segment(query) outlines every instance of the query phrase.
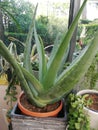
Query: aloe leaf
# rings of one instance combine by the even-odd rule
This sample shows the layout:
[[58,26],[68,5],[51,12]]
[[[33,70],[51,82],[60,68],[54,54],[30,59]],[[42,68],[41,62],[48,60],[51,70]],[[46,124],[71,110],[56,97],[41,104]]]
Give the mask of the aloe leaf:
[[17,63],[17,62],[13,56],[9,53],[9,51],[2,41],[0,39],[0,54],[11,64],[14,69],[16,69],[16,71],[15,71],[17,75],[18,75],[21,80],[22,78],[22,83],[23,85],[27,84],[25,80],[24,76],[20,68]]
[[31,73],[32,73],[31,60],[30,62],[31,56],[30,58],[31,54],[31,44],[33,33],[34,28],[35,18],[38,4],[37,6],[36,4],[36,7],[34,11],[34,14],[32,19],[32,23],[30,24],[29,31],[27,37],[25,45],[26,43],[25,47],[24,54],[24,58],[25,56],[24,61],[24,67]]
[[34,44],[31,51],[31,58],[35,56],[34,55],[36,48],[36,44]]
[[11,42],[8,47],[8,51],[9,50],[11,54],[13,54],[16,59],[18,59],[17,51],[16,46],[13,42]]
[[2,41],[0,39],[0,55],[4,57],[12,66],[13,67],[18,78],[20,82],[22,90],[24,90],[24,91],[28,98],[31,102],[32,103],[34,103],[38,105],[38,106],[42,106],[41,107],[46,105],[45,103],[38,101],[40,100],[36,98],[38,98],[36,94],[37,92],[36,90],[36,93],[32,92],[29,86],[28,85],[28,84],[22,72],[20,65],[18,65],[17,61],[15,59],[9,52],[9,51]]
[[25,44],[16,38],[12,37],[8,37],[9,40],[13,41],[17,41],[17,45],[18,44],[22,46],[25,47]]
[[[26,67],[26,71],[27,69],[29,73],[30,71],[31,75],[33,73],[31,63],[31,45],[32,39],[34,28],[35,18],[38,4],[37,4],[35,9],[34,12],[34,13],[31,24],[30,23],[29,31],[27,37],[25,45],[26,43],[25,47],[24,52],[24,60],[23,65],[25,69]],[[36,91],[32,85],[29,81],[26,82],[28,83],[30,90],[31,88],[32,94],[33,92],[37,94]]]
[[[61,43],[59,38],[60,38],[60,33],[57,35],[55,42],[54,42],[53,48],[50,56],[50,60],[56,54]],[[63,55],[62,61],[59,68],[59,67],[58,76],[62,72],[65,62],[67,60],[68,52],[69,52],[69,49],[67,49],[67,51],[65,52],[65,54]],[[68,48],[69,48],[69,47]]]
[[48,92],[44,94],[48,95],[50,92],[50,97],[52,94],[55,98],[53,99],[55,100],[59,99],[58,100],[61,98],[73,89],[76,85],[81,79],[84,75],[88,69],[92,62],[94,58],[98,51],[98,32],[96,36],[94,39],[91,44],[90,44],[88,48],[84,54],[82,53],[78,59],[77,57],[77,59],[70,68],[71,69],[67,71],[67,74],[65,69],[65,71],[57,80],[55,84],[55,86],[54,86],[49,90],[48,91]]
[[[47,87],[45,88],[48,89],[54,84],[55,79],[57,75],[57,73],[59,69],[60,64],[62,60],[64,54],[67,50],[68,49],[68,45],[69,43],[75,28],[78,22],[80,16],[83,10],[83,8],[84,8],[87,1],[88,0],[84,0],[84,1],[78,13],[72,23],[62,42],[59,47],[57,53],[52,57],[51,57],[48,65],[48,69],[44,80],[43,85]],[[49,78],[50,77],[52,78]]]
[[45,53],[42,39],[39,37],[38,37],[35,26],[34,29],[34,33],[36,45],[37,45],[37,49],[39,57],[39,79],[41,83],[43,80],[43,78],[45,74],[47,69],[46,62]]
[[23,73],[26,79],[34,86],[35,86],[35,90],[36,89],[38,93],[42,93],[40,92],[43,91],[43,87],[41,83],[34,77],[36,76],[34,76],[30,73],[24,68],[20,66]]

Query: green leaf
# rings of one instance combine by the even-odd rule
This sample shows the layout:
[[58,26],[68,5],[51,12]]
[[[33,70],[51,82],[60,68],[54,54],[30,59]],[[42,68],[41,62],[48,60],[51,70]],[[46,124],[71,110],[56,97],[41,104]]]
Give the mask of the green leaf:
[[36,29],[34,26],[34,33],[36,45],[37,45],[37,49],[39,57],[39,78],[40,82],[42,82],[47,69],[46,62],[45,54],[43,42],[40,36],[39,39],[36,31]]
[[36,4],[36,6],[32,20],[30,25],[29,30],[26,41],[25,45],[26,43],[25,47],[24,54],[25,59],[24,57],[24,67],[31,73],[32,73],[31,60],[31,56],[30,58],[31,54],[31,43],[34,29],[35,18],[37,9],[38,4],[37,6]]
[[51,99],[53,95],[53,100],[55,101],[59,100],[69,92],[72,90],[81,79],[84,75],[91,64],[93,60],[93,59],[98,51],[98,32],[95,37],[91,43],[90,42],[89,47],[85,48],[82,52],[81,55],[79,55],[75,61],[75,63],[72,63],[72,66],[69,66],[68,70],[65,70],[61,76],[59,77],[55,83],[55,85],[53,86],[46,92],[41,96],[43,96],[47,95],[51,97]]
[[87,1],[88,0],[84,0],[84,1],[78,13],[73,22],[68,31],[65,35],[64,40],[63,38],[62,42],[59,47],[56,53],[52,58],[51,56],[48,64],[48,66],[46,76],[45,76],[43,84],[45,88],[46,86],[46,89],[49,89],[52,85],[53,87],[53,85],[55,81],[55,79],[57,75],[57,73],[59,69],[59,67],[61,63],[63,56],[65,53],[66,51],[67,53],[68,46],[71,39],[73,33],[78,22],[80,16]]
[[76,130],[80,130],[81,128],[80,127],[80,123],[75,123],[75,126]]
[[12,97],[12,101],[15,101],[13,102],[17,101],[17,98],[16,97]]
[[31,91],[30,87],[29,87],[27,82],[21,69],[20,65],[18,65],[17,61],[15,59],[9,52],[7,48],[1,40],[0,41],[0,54],[11,64],[14,69],[17,76],[21,84],[22,91],[23,89],[25,93],[31,102],[32,102],[32,99],[34,103],[41,107],[47,105],[45,103],[40,101],[38,97],[36,97],[37,90],[35,93],[35,91]]

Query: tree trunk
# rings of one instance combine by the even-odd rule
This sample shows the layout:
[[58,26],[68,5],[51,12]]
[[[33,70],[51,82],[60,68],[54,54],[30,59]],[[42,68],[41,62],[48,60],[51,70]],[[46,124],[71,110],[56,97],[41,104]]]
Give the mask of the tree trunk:
[[[0,39],[4,41],[4,30],[3,21],[3,17],[1,9],[0,10]],[[1,3],[1,0],[0,1]]]

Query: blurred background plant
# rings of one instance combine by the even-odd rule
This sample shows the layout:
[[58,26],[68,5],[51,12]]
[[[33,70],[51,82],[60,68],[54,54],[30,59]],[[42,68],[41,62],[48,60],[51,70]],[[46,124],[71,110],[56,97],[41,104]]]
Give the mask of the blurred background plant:
[[[24,0],[23,1],[17,0],[0,0],[0,8],[2,15],[0,15],[0,20],[2,17],[2,27],[3,29],[1,33],[4,35],[2,40],[6,43],[7,47],[10,43],[10,39],[9,41],[8,37],[13,37],[23,42],[26,40],[27,33],[28,31],[28,27],[30,23],[32,16],[31,12],[34,11],[34,5],[29,2],[28,2]],[[36,22],[36,26],[38,34],[41,36],[45,44],[45,46],[50,44],[54,44],[54,39],[56,38],[57,32],[62,33],[63,33],[64,28],[65,24],[67,25],[67,22],[63,23],[65,22],[62,23],[63,20],[61,18],[57,18],[57,16],[47,16],[41,15],[37,17]],[[17,47],[18,53],[19,54],[23,52],[24,48],[19,43],[18,45],[16,40],[15,42]],[[32,44],[34,44],[34,40],[32,38]],[[67,9],[69,8],[67,7],[66,7]],[[66,19],[66,14],[65,17]],[[55,8],[57,8],[56,6]],[[56,23],[55,21],[56,19]],[[66,27],[67,30],[67,26]]]

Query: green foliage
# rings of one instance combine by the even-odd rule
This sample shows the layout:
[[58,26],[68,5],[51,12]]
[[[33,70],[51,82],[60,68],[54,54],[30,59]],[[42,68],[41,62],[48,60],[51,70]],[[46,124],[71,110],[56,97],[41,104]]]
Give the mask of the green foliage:
[[86,44],[90,42],[91,40],[92,39],[93,39],[98,29],[98,20],[94,20],[96,21],[89,22],[89,23],[85,25],[86,29],[86,36],[84,40],[84,44]]
[[41,15],[36,21],[36,26],[37,32],[41,37],[43,40],[45,45],[50,43],[49,39],[51,39],[49,37],[48,28],[47,28],[49,20],[47,19],[49,18]]
[[[10,6],[10,9],[8,9],[9,13],[10,11],[11,13],[18,22],[20,26],[22,31],[27,33],[28,31],[28,27],[30,23],[32,15],[31,12],[33,11],[34,7],[33,5],[28,2],[23,1],[25,0],[21,1],[17,0],[17,1],[14,0],[9,2]],[[17,26],[13,23],[14,22],[9,20],[8,31],[11,32],[19,32],[19,30],[17,30]]]
[[56,16],[52,16],[49,18],[49,22],[47,28],[48,29],[49,37],[50,40],[49,40],[51,44],[54,44],[55,42],[55,38],[56,40],[57,36],[59,41],[62,40],[63,36],[64,36],[64,32],[67,32],[68,28],[68,23],[67,19],[65,20],[60,18],[59,20]]
[[37,20],[37,22],[44,24],[42,25],[47,25],[49,21],[48,18],[48,17],[41,15],[40,16]]
[[92,63],[88,69],[87,73],[85,75],[84,80],[84,84],[85,88],[95,89],[93,88],[96,87],[96,83],[98,80],[98,53],[94,58],[93,62]]
[[[24,1],[25,0],[21,1],[17,0],[18,1],[13,0],[11,1],[7,0],[6,2],[4,1],[2,1],[3,6],[6,11],[6,12],[5,14],[3,10],[4,19],[5,18],[4,22],[4,26],[6,33],[4,34],[8,37],[11,36],[16,38],[23,42],[26,40],[27,33],[28,31],[28,27],[31,22],[32,18],[32,13],[30,13],[34,10],[34,6],[28,2]],[[64,33],[64,29],[68,22],[67,20],[55,18],[57,16],[50,17],[41,15],[37,18],[36,23],[37,33],[42,37],[45,47],[48,44],[53,44],[58,32],[60,34],[59,38],[61,38],[63,33]],[[17,46],[18,54],[22,52],[23,52],[23,48],[17,44]],[[32,38],[32,43],[33,45],[34,41]],[[63,8],[65,8],[65,5],[62,5]],[[7,13],[8,13],[11,15],[10,17]],[[8,45],[8,40],[6,40],[6,41]],[[18,21],[19,22],[15,22],[15,20]],[[12,20],[12,17],[13,17],[14,20]],[[67,30],[67,26],[66,27],[66,32]],[[55,22],[56,20],[56,24]],[[19,48],[21,49],[18,49]]]
[[[26,40],[27,33],[28,31],[28,27],[30,23],[32,18],[32,14],[31,12],[33,11],[34,7],[33,5],[28,2],[27,2],[23,0],[22,1],[16,0],[18,1],[14,0],[4,0],[0,2],[0,8],[1,8],[4,20],[3,24],[4,26],[6,39],[5,41],[8,46],[10,43],[10,42],[7,37],[11,36],[16,38],[23,42]],[[23,47],[18,44],[16,44],[17,46],[18,54],[22,52],[23,52]]]
[[90,130],[90,126],[89,115],[88,117],[87,113],[85,113],[83,109],[84,107],[85,106],[89,104],[89,101],[84,99],[86,98],[85,97],[74,95],[76,94],[70,94],[68,97],[67,106],[68,104],[68,130]]
[[[17,93],[16,86],[15,87],[16,83],[18,86],[19,83],[16,75],[15,74],[14,70],[13,69],[9,63],[2,57],[1,65],[2,63],[1,67],[2,65],[2,71],[1,69],[0,76],[3,72],[4,73],[7,75],[7,79],[9,83],[8,86],[8,88],[6,90],[6,94],[4,98],[5,100],[6,98],[7,104],[11,107],[9,108],[11,111],[13,104],[12,106],[13,102],[14,102],[18,99],[16,97]],[[11,42],[8,47],[9,52],[12,54],[15,59],[17,59],[17,61],[19,61],[19,57],[18,57],[16,48],[15,44]]]
[[81,20],[81,24],[88,24],[92,21],[85,19],[87,20],[83,19]]
[[[56,39],[58,33],[60,39],[61,39],[64,32],[66,30],[67,33],[67,23],[65,22],[64,24],[62,19],[59,19],[54,16],[48,17],[42,15],[38,17],[36,21],[36,26],[37,32],[41,37],[43,40],[45,46],[48,44],[54,44],[55,39]],[[55,22],[56,20],[56,24]],[[62,26],[61,24],[62,22]]]
[[[6,95],[4,99],[7,101],[7,103],[12,109],[13,105],[11,104],[17,100],[16,95],[17,95],[16,86],[12,86],[10,85],[10,88],[8,87],[8,89],[6,90]],[[9,90],[10,89],[10,90]],[[9,92],[8,92],[9,91]]]

